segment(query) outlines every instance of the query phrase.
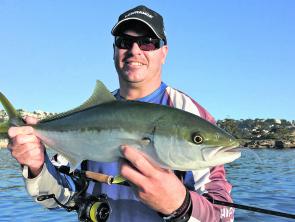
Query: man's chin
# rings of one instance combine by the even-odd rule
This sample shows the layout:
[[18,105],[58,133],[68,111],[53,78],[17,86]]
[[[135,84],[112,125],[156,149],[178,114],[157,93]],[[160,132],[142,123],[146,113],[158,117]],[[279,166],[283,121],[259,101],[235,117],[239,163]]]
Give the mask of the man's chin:
[[120,78],[122,80],[129,83],[139,83],[143,81],[145,79],[141,76],[140,76],[136,75],[138,76],[127,74],[129,75],[121,75]]

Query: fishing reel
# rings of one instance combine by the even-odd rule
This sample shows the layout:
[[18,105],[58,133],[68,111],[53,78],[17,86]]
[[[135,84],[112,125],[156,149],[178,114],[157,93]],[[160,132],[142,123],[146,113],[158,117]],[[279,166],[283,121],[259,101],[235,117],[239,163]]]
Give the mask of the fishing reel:
[[83,171],[76,170],[70,173],[69,172],[69,168],[63,166],[58,168],[58,172],[59,171],[68,175],[71,176],[82,189],[71,198],[69,202],[69,205],[65,205],[58,201],[54,194],[45,195],[41,195],[37,197],[37,201],[42,201],[53,198],[59,206],[67,210],[68,212],[73,211],[77,211],[79,221],[84,222],[105,222],[109,217],[111,212],[111,208],[106,194],[100,194],[99,196],[89,195],[90,196],[85,195],[88,187],[89,179],[85,175]]
[[78,214],[78,218],[80,221],[91,222],[91,221],[96,222],[102,222],[106,221],[109,217],[111,211],[110,206],[107,200],[107,197],[103,194],[97,197],[95,196],[90,196],[81,199],[79,205],[78,203],[78,208],[77,212]]

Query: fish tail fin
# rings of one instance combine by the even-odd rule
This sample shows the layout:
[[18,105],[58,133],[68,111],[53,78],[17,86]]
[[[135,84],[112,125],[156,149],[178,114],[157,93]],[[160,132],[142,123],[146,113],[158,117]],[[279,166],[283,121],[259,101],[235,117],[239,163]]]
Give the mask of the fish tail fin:
[[10,121],[5,121],[1,123],[0,124],[0,134],[6,134],[10,125],[9,122]]
[[8,115],[9,118],[8,121],[6,121],[0,124],[0,133],[6,133],[9,127],[12,126],[20,126],[24,125],[24,121],[23,121],[21,116],[16,110],[7,98],[0,92],[0,101],[5,110]]

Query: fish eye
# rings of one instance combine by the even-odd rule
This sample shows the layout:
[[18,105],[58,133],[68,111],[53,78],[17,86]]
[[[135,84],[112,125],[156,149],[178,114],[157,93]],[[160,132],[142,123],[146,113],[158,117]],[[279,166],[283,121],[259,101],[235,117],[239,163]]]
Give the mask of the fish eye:
[[197,133],[193,133],[192,136],[192,142],[196,144],[202,144],[204,140],[202,136],[201,135]]

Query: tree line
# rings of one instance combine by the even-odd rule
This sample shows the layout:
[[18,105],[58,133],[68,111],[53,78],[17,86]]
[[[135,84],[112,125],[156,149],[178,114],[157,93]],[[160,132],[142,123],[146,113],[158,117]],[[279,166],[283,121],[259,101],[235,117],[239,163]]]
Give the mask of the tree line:
[[231,134],[238,139],[247,139],[251,140],[256,139],[268,139],[279,140],[281,139],[286,140],[295,139],[295,121],[288,121],[284,119],[249,119],[243,120],[225,119],[223,120],[218,120],[217,125],[225,130]]

